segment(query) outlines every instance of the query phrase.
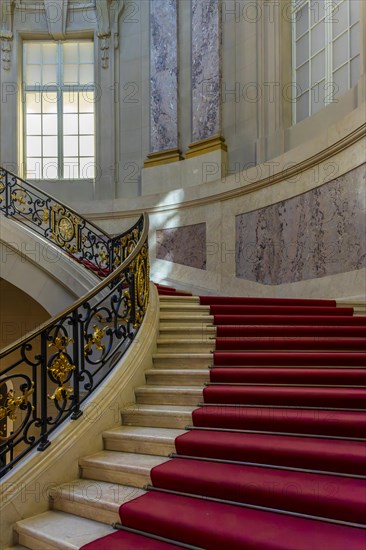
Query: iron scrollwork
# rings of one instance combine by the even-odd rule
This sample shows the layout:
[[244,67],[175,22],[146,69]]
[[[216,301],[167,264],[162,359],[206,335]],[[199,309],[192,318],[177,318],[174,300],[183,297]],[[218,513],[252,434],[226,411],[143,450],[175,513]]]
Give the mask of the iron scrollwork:
[[4,475],[32,449],[45,450],[50,443],[49,435],[67,418],[77,419],[82,413],[82,404],[106,377],[121,358],[135,338],[147,310],[149,294],[148,221],[145,215],[128,231],[119,236],[111,238],[77,214],[68,209],[44,193],[0,168],[0,210],[9,216],[14,216],[30,226],[38,228],[39,232],[81,263],[92,263],[94,272],[106,279],[73,305],[52,319],[44,326],[28,334],[21,340],[0,351],[1,368],[0,375],[0,474]]
[[132,253],[138,242],[142,232],[143,222],[141,217],[131,229],[119,235],[112,237],[76,212],[36,187],[8,171],[0,167],[0,209],[6,216],[16,218],[18,222],[24,224],[69,255],[86,268],[101,278],[105,277],[115,269]]

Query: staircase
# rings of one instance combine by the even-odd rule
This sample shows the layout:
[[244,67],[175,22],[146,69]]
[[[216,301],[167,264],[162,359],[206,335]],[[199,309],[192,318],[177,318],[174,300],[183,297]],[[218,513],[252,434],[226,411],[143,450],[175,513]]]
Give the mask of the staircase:
[[[122,426],[104,433],[104,451],[80,459],[80,479],[59,487],[53,494],[50,511],[18,522],[15,526],[20,548],[70,550],[134,549],[159,550],[174,548],[305,550],[365,550],[366,460],[366,317],[354,317],[352,308],[337,308],[335,302],[323,301],[194,297],[160,286],[160,331],[153,369],[146,372],[146,385],[135,389],[136,405],[121,411]],[[124,530],[115,531],[110,525],[121,521]]]

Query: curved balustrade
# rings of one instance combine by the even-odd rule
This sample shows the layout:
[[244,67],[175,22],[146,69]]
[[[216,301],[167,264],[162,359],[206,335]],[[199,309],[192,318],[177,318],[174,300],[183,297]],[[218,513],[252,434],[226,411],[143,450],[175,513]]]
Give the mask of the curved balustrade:
[[[103,271],[104,279],[91,291],[55,317],[21,339],[0,351],[0,475],[5,474],[32,449],[45,450],[50,444],[49,435],[67,418],[77,419],[82,413],[81,405],[111,371],[129,347],[141,325],[148,305],[149,291],[148,220],[144,213],[132,229],[113,239],[72,211],[62,205],[61,219],[78,220],[80,235],[85,228],[86,240],[80,239],[81,250],[76,253],[66,249],[64,237],[58,244],[79,260],[93,261]],[[39,214],[42,209],[59,212],[59,203],[50,198],[45,204],[41,198],[44,194],[31,186],[32,192],[27,189],[24,203],[18,201],[20,195],[18,178],[9,182],[9,173],[3,170],[0,175],[3,179],[1,195],[6,193],[5,207],[1,202],[1,208],[8,215],[22,214],[30,226],[37,225],[47,238],[57,239],[57,234],[49,228]],[[96,262],[102,241],[105,245],[109,262]],[[19,212],[15,207],[21,203],[25,211]],[[75,242],[70,239],[67,243],[73,246]],[[112,271],[107,277],[105,268]]]
[[6,215],[29,227],[48,241],[57,246],[100,277],[104,277],[117,267],[126,259],[138,242],[142,229],[142,218],[140,218],[133,227],[117,236],[113,237],[66,205],[0,166],[0,211]]

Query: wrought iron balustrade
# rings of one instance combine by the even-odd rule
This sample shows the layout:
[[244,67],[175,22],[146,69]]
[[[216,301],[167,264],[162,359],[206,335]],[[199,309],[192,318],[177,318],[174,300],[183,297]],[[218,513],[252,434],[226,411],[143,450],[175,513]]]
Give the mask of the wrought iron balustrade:
[[[103,273],[104,277],[96,287],[58,315],[24,337],[0,351],[0,475],[4,475],[32,449],[45,450],[50,444],[50,434],[67,418],[77,419],[82,413],[81,405],[113,369],[133,341],[145,316],[149,297],[148,217],[144,214],[130,230],[115,238],[110,238],[94,225],[99,238],[106,238],[110,263],[95,264],[101,267],[108,264],[109,274]],[[39,208],[46,208],[41,201],[34,206],[37,190],[25,200],[25,209],[29,208],[30,225],[37,224]],[[83,252],[83,246],[91,247],[93,262],[98,249],[91,236],[81,242],[82,258],[92,258]],[[7,215],[13,215],[15,197],[0,204],[1,209],[8,208]],[[6,189],[16,193],[17,187],[5,182],[0,192],[1,196]],[[47,206],[51,211],[54,206],[52,198]],[[2,177],[8,178],[10,173],[2,171]],[[44,230],[44,223],[37,226]],[[28,209],[21,214],[27,216]]]
[[123,262],[133,250],[141,234],[143,223],[142,217],[129,229],[117,236],[113,237],[69,207],[33,185],[0,166],[0,211],[8,217],[12,217],[21,223],[25,225],[72,257],[101,278],[106,276]]

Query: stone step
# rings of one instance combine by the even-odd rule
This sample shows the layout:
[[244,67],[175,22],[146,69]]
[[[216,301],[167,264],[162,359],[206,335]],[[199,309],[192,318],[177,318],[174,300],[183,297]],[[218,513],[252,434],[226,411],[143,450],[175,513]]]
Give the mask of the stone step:
[[119,521],[119,507],[124,503],[144,494],[143,490],[133,487],[100,481],[95,481],[88,479],[78,479],[68,483],[64,484],[58,487],[51,498],[51,505],[52,509],[84,517],[90,519],[98,518],[98,521],[109,525]]
[[159,338],[166,340],[185,338],[187,338],[204,342],[214,342],[216,335],[216,327],[211,326],[206,324],[201,326],[196,324],[189,326],[162,324],[161,324],[159,328]]
[[98,538],[111,534],[115,531],[112,527],[99,522],[58,511],[50,511],[19,521],[15,525],[15,530],[18,535],[19,543],[32,550],[79,550],[82,546],[87,544]]
[[161,314],[166,314],[171,313],[176,315],[185,314],[189,314],[196,315],[194,314],[203,315],[210,315],[210,306],[204,306],[193,304],[188,303],[188,304],[184,303],[180,304],[172,304],[160,303],[160,310]]
[[8,547],[4,550],[29,550],[29,548],[24,547],[26,546],[17,545],[15,546]]
[[165,295],[161,295],[160,294],[159,299],[160,304],[185,304],[200,305],[200,300],[198,296],[183,296]]
[[190,405],[197,406],[197,404],[203,400],[203,389],[199,387],[185,386],[144,386],[135,388],[136,402],[140,404],[167,404]]
[[209,353],[215,351],[215,339],[204,341],[184,338],[168,339],[159,338],[157,341],[157,350],[159,354],[162,353]]
[[121,412],[122,421],[124,425],[137,426],[147,426],[169,428],[183,429],[184,430],[187,425],[192,425],[192,412],[198,407],[194,406],[162,405],[134,405],[133,407],[123,409]]
[[187,386],[202,386],[207,382],[209,382],[210,378],[209,369],[156,369],[158,368],[145,371],[146,380],[147,384],[151,385],[176,386],[180,385]]
[[209,370],[209,365],[207,362],[203,365],[197,362],[192,364],[188,360],[185,362],[181,362],[178,364],[175,362],[161,362],[159,365],[159,362],[155,363],[154,361],[154,370],[167,370],[165,371],[174,370]]
[[150,471],[153,467],[166,461],[166,457],[105,450],[89,456],[79,459],[79,464],[81,472],[81,477],[101,481],[105,481],[129,486],[142,488],[148,483],[150,483]]
[[212,315],[197,314],[197,315],[186,313],[178,314],[180,313],[169,313],[164,311],[160,313],[160,323],[165,324],[171,323],[175,325],[197,324],[208,324],[213,326],[214,318]]
[[213,364],[213,354],[197,353],[157,353],[153,355],[154,368],[174,368],[176,369],[187,368],[191,369],[196,368],[205,369],[210,368]]
[[103,434],[104,446],[106,450],[137,453],[162,456],[166,456],[175,451],[175,438],[184,433],[184,430],[150,427],[122,426],[117,428],[106,431]]

